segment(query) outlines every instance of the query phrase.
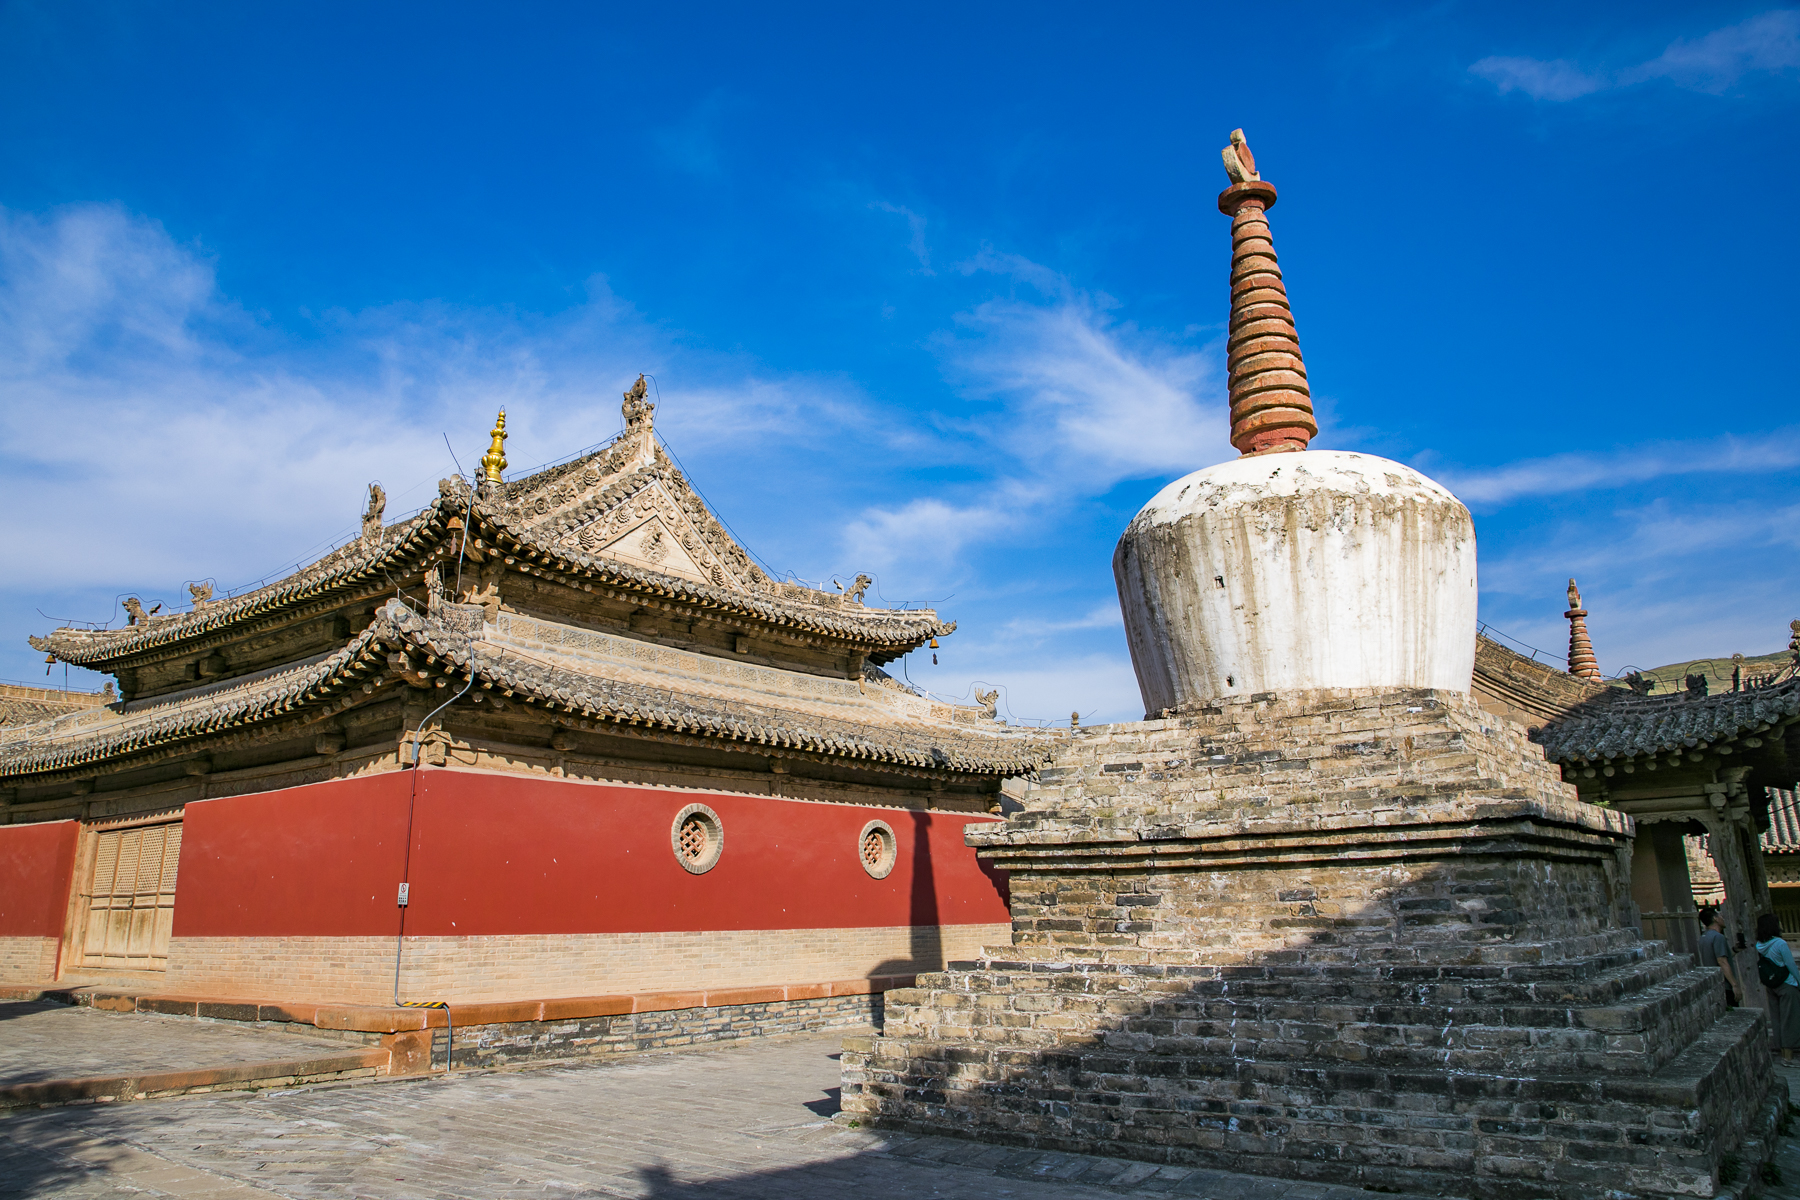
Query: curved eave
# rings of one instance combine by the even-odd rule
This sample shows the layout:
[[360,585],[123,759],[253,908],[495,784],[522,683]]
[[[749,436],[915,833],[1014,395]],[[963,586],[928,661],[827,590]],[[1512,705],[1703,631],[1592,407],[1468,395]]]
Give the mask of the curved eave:
[[199,751],[289,722],[312,723],[359,702],[389,677],[383,656],[375,652],[383,633],[373,626],[341,650],[310,666],[262,679],[236,690],[210,694],[205,700],[150,702],[143,711],[148,718],[124,728],[98,730],[90,736],[54,740],[34,747],[30,735],[36,725],[16,728],[24,736],[0,742],[0,778],[91,776],[106,770],[140,765],[163,758]]
[[691,743],[762,754],[785,753],[944,776],[959,775],[1000,778],[1030,773],[1049,759],[1048,742],[1021,732],[988,738],[905,727],[886,729],[843,721],[811,721],[711,711],[677,693],[508,659],[504,653],[480,654],[472,641],[446,636],[443,627],[412,612],[388,610],[405,640],[439,660],[427,669],[453,682],[470,683],[565,717],[585,727],[628,732],[634,728],[656,737],[672,736]]
[[529,573],[554,576],[571,587],[606,586],[658,601],[711,611],[771,626],[867,647],[894,657],[924,644],[930,638],[947,636],[955,630],[956,622],[944,622],[930,609],[907,615],[840,616],[814,608],[696,582],[598,556],[571,552],[565,547],[544,542],[509,520],[505,512],[478,500],[471,518],[483,525],[478,535],[487,535],[511,567]]
[[23,736],[0,742],[0,776],[11,780],[82,777],[194,753],[324,719],[397,680],[388,651],[422,652],[426,661],[413,669],[433,679],[438,692],[467,683],[500,692],[584,727],[740,751],[834,761],[932,778],[1001,778],[1029,773],[1048,761],[1048,743],[1026,734],[994,735],[992,747],[981,747],[979,735],[859,726],[849,722],[790,721],[708,711],[674,693],[546,667],[515,666],[500,656],[477,655],[471,640],[391,600],[374,622],[340,651],[308,667],[195,700],[152,703],[144,712],[166,707],[168,713],[121,728],[33,746],[32,725],[12,728]]
[[1654,698],[1620,697],[1597,712],[1550,723],[1534,734],[1549,761],[1567,765],[1618,762],[1664,754],[1706,751],[1800,719],[1800,681],[1799,677],[1775,686],[1694,699],[1680,697]]
[[442,496],[408,520],[385,530],[380,543],[353,542],[305,569],[245,596],[212,603],[197,611],[166,618],[152,618],[149,626],[97,631],[59,629],[47,636],[27,639],[33,647],[72,665],[107,671],[147,655],[159,655],[244,625],[277,619],[298,608],[386,577],[398,567],[424,558],[447,538],[447,520],[461,508]]

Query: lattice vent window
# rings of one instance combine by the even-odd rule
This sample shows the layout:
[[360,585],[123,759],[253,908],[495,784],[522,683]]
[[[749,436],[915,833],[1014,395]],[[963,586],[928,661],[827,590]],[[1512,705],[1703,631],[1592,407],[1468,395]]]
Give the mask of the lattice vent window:
[[873,820],[864,826],[858,840],[859,860],[864,870],[872,877],[878,879],[885,878],[892,870],[897,860],[897,841],[893,830],[885,821]]
[[180,822],[98,832],[96,839],[93,867],[84,896],[85,916],[81,953],[83,966],[139,970],[165,970],[169,951],[182,831]]
[[676,859],[685,871],[701,875],[716,865],[722,853],[723,845],[723,828],[718,814],[706,805],[690,804],[680,811],[671,827],[671,840]]

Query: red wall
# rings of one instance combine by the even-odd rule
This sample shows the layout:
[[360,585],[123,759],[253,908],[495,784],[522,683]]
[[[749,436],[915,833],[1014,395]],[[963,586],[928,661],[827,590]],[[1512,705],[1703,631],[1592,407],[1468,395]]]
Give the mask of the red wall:
[[68,908],[78,833],[78,823],[72,820],[33,824],[0,826],[0,936],[62,937]]
[[[577,783],[504,775],[427,769],[418,773],[406,932],[421,935],[596,933],[1007,923],[1004,875],[986,873],[963,841],[964,824],[992,818]],[[350,936],[394,933],[412,771],[187,805],[174,929],[175,936]],[[724,826],[724,854],[712,870],[696,877],[680,868],[669,841],[676,812],[696,801],[717,811]],[[857,835],[873,817],[888,821],[898,838],[898,862],[885,880],[870,879],[857,860]]]

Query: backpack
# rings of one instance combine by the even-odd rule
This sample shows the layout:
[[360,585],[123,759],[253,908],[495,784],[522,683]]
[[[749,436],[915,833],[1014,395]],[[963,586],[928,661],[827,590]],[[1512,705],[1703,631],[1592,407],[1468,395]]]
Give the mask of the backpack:
[[1765,987],[1774,988],[1787,983],[1789,976],[1788,969],[1758,950],[1757,955],[1757,968],[1759,978]]

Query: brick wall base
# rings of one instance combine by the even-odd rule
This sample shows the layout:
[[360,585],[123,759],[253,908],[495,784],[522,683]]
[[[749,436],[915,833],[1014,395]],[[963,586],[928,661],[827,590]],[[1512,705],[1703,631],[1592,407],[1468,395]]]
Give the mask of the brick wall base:
[[[983,944],[1006,938],[1007,925],[866,928],[407,938],[401,958],[401,998],[466,1003],[530,996],[552,997],[780,985],[794,979],[840,979],[917,974],[978,953]],[[213,996],[279,996],[350,1003],[392,1003],[396,939],[377,937],[176,938],[159,990]],[[114,981],[65,970],[66,986]],[[0,981],[49,979],[43,974],[0,975]]]
[[55,979],[59,939],[52,937],[34,937],[0,936],[0,981],[39,982]]
[[[589,1059],[650,1050],[664,1050],[751,1037],[883,1026],[884,998],[881,993],[604,1016],[564,1021],[528,1021],[460,1027],[454,1031],[454,1064],[456,1068],[495,1067],[550,1061]],[[432,1029],[431,1068],[446,1068],[451,1044],[448,1030]]]
[[866,1124],[1392,1190],[1512,1200],[1713,1196],[1728,1156],[1743,1162],[1767,1151],[1762,1127],[1786,1093],[1771,1071],[1766,1021],[1758,1010],[1727,1008],[1716,974],[1637,936],[1629,894],[1630,818],[1580,801],[1521,733],[1455,693],[1369,691],[1250,697],[1182,718],[1090,730],[1044,771],[1011,820],[967,835],[1011,880],[1013,943],[888,993],[883,1036],[846,1042],[842,1109]]

